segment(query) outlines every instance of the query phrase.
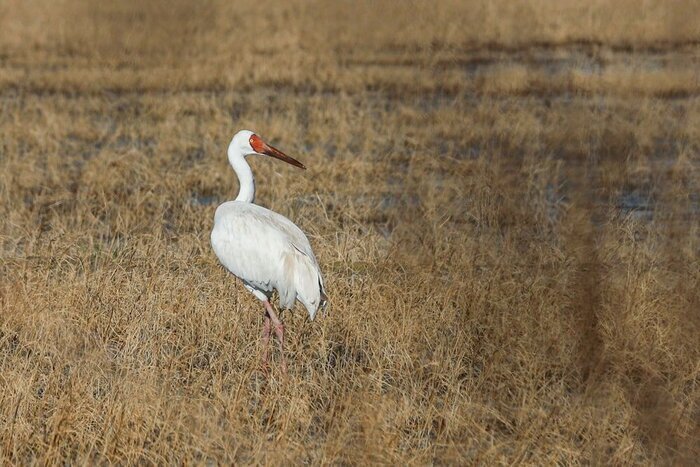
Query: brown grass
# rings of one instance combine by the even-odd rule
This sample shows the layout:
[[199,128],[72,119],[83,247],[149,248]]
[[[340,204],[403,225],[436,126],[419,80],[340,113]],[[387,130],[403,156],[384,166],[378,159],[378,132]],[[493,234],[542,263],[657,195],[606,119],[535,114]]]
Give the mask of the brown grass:
[[[700,447],[700,262],[700,107],[698,2],[572,1],[316,2],[101,2],[4,0],[0,6],[0,451],[6,463],[294,463],[641,464],[693,463]],[[311,324],[302,309],[286,314],[290,375],[261,374],[257,368],[262,308],[217,262],[207,243],[216,204],[232,197],[237,187],[224,153],[230,137],[239,128],[252,128],[309,166],[304,174],[270,161],[254,160],[259,203],[290,217],[308,233],[324,271],[331,301],[329,313]]]

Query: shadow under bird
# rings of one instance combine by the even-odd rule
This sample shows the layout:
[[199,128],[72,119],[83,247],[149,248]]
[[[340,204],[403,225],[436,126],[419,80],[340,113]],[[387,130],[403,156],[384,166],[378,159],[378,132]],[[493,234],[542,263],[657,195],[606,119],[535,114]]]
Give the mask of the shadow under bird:
[[216,210],[211,238],[212,247],[219,260],[227,270],[242,280],[246,289],[262,302],[265,314],[262,336],[263,346],[263,362],[267,366],[269,341],[272,328],[279,342],[282,370],[287,371],[283,352],[284,336],[284,326],[270,302],[272,293],[277,290],[281,309],[291,309],[297,299],[305,306],[312,321],[319,309],[325,307],[327,300],[320,268],[306,236],[299,227],[285,217],[268,209],[254,204],[255,184],[252,171],[245,158],[249,155],[266,155],[283,161],[302,169],[306,169],[303,164],[266,143],[252,131],[242,130],[235,134],[228,148],[228,159],[238,178],[240,188],[236,200],[223,203]]

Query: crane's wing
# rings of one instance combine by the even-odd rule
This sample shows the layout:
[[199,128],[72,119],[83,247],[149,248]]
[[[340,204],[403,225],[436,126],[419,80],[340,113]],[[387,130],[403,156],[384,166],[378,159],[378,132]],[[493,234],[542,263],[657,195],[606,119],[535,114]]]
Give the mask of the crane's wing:
[[305,305],[312,317],[325,299],[321,272],[308,240],[304,233],[293,223],[283,216],[257,205],[233,201],[221,205],[217,210],[215,217],[215,224],[211,237],[212,246],[218,258],[227,269],[254,288],[267,292],[277,289],[280,295],[280,304],[285,308],[290,308],[297,297]]

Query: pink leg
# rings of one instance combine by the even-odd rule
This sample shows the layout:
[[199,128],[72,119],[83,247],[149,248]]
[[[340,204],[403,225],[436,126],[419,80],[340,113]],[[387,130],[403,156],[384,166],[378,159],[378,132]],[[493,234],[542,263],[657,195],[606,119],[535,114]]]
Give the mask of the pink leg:
[[261,339],[263,349],[262,352],[262,359],[261,363],[264,369],[267,369],[268,365],[269,355],[269,342],[271,331],[271,320],[269,315],[266,310],[265,315],[263,329]]
[[283,374],[286,374],[287,368],[286,361],[283,348],[284,342],[284,325],[278,317],[275,312],[272,306],[269,302],[264,302],[264,305],[270,318],[276,334],[279,344],[281,356],[281,362],[280,366]]

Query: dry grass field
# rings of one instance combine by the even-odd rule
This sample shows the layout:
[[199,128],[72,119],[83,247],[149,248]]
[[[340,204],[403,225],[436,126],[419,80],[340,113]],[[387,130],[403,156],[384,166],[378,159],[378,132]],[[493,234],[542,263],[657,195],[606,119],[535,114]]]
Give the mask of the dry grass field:
[[[700,455],[700,2],[694,1],[292,1],[155,1],[0,0],[0,452],[3,464],[183,463],[328,464],[695,464]],[[289,374],[259,371],[262,307],[217,261],[208,243],[216,205],[235,196],[237,184],[224,152],[233,133],[248,127],[309,167],[306,173],[263,157],[251,160],[258,184],[257,203],[287,215],[308,234],[323,269],[330,299],[328,312],[310,323],[302,307],[285,313]]]

